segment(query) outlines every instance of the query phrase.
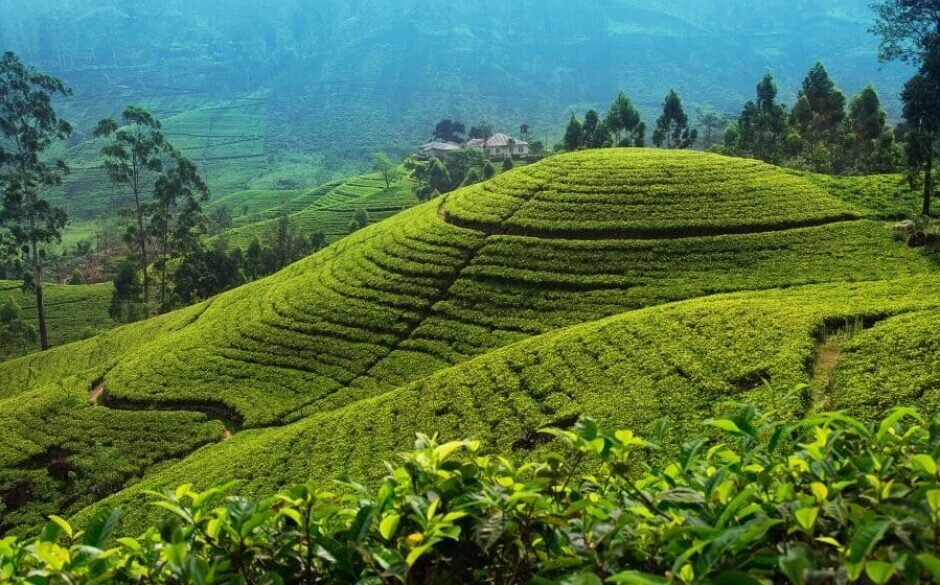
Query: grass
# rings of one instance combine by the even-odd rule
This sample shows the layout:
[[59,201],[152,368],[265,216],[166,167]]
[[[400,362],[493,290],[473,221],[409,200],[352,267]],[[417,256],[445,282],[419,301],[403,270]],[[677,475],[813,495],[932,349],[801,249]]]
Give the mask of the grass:
[[[20,398],[57,392],[83,403],[70,432],[112,415],[167,416],[167,409],[181,415],[171,433],[141,423],[139,443],[115,447],[122,485],[144,478],[118,500],[127,501],[144,487],[186,480],[242,479],[247,493],[259,494],[310,476],[325,481],[343,472],[374,479],[388,459],[420,430],[486,437],[496,446],[510,445],[537,426],[582,412],[641,430],[665,415],[675,423],[669,446],[727,399],[783,400],[759,384],[768,376],[781,391],[811,375],[820,329],[833,320],[878,315],[896,318],[940,309],[935,263],[919,251],[896,243],[875,212],[834,196],[810,181],[762,164],[701,154],[617,150],[555,157],[409,210],[354,234],[277,274],[176,314],[118,329],[77,345],[0,366],[3,406],[16,415]],[[369,176],[307,193],[313,207],[290,216],[295,220],[407,199],[402,185],[389,190]],[[39,451],[68,442],[70,459],[81,460],[96,452],[96,442],[44,431]],[[61,501],[45,497],[16,508],[16,526]],[[40,400],[36,415],[64,425],[63,412]],[[26,451],[0,464],[13,475],[35,454]],[[224,443],[202,441],[222,425],[236,433]],[[153,458],[142,458],[135,449],[150,442],[161,446]],[[812,394],[804,391],[792,408],[812,408]],[[174,461],[195,443],[206,445],[181,462]],[[92,390],[104,392],[95,408],[86,397]],[[71,514],[88,501],[63,506]],[[868,330],[847,343],[862,343]]]

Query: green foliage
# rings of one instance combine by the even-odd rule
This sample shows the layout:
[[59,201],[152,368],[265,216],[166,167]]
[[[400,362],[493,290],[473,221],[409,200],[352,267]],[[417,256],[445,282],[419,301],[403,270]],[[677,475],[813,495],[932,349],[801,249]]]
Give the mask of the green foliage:
[[663,110],[661,116],[657,119],[656,128],[653,135],[653,142],[657,147],[671,149],[683,149],[690,148],[697,141],[697,129],[690,128],[688,117],[683,108],[681,99],[674,90],[670,90],[663,101]]
[[[70,285],[46,284],[44,288],[44,296],[47,302],[46,309],[47,319],[54,325],[49,332],[50,345],[54,347],[82,339],[84,331],[89,328],[98,329],[106,329],[114,325],[108,311],[113,289],[111,282],[102,284]],[[32,327],[37,328],[37,315],[35,297],[32,291],[23,291],[20,282],[0,280],[0,298],[12,297],[22,309],[24,318]],[[39,349],[38,341],[29,344],[29,352]],[[4,358],[11,354],[0,351]]]
[[350,495],[339,497],[308,482],[257,503],[225,495],[235,487],[229,484],[198,492],[189,485],[150,495],[152,504],[171,515],[165,525],[136,537],[111,539],[117,525],[118,512],[99,511],[82,531],[56,516],[38,538],[2,540],[0,570],[14,583],[136,582],[143,577],[150,583],[231,582],[278,583],[299,580],[327,583],[369,582],[552,583],[807,583],[821,574],[832,580],[913,583],[940,578],[940,560],[933,553],[940,521],[940,484],[937,479],[940,436],[940,418],[926,419],[914,408],[897,408],[873,426],[839,413],[790,422],[746,404],[729,417],[711,420],[717,437],[691,437],[675,460],[661,466],[643,465],[644,456],[656,446],[627,429],[609,433],[590,418],[581,418],[570,430],[551,428],[541,431],[557,439],[552,453],[525,464],[482,454],[479,441],[442,442],[419,434],[414,451],[401,456],[376,491],[349,483]]
[[776,101],[778,90],[775,80],[768,72],[756,87],[757,99],[746,103],[731,134],[725,133],[725,144],[736,154],[755,157],[766,162],[775,163],[781,162],[785,154],[784,147],[788,121],[785,108]]
[[145,316],[147,310],[142,297],[142,290],[136,266],[131,262],[125,261],[118,270],[113,280],[114,287],[109,308],[109,315],[115,321],[121,323],[127,323],[136,321]]
[[573,113],[566,129],[564,137],[564,144],[565,150],[572,152],[577,150],[582,147],[583,133],[583,125]]
[[30,346],[36,343],[38,339],[36,329],[33,325],[24,319],[21,308],[12,295],[0,309],[0,346],[2,354],[10,354],[18,351],[25,354]]
[[396,177],[397,167],[385,153],[377,153],[374,157],[372,171],[380,175],[385,182],[386,189],[390,188]]
[[62,232],[68,222],[65,210],[53,204],[46,196],[46,190],[61,184],[63,176],[70,170],[63,160],[50,160],[49,149],[72,134],[72,125],[59,117],[52,103],[55,97],[71,95],[71,89],[60,80],[27,66],[12,52],[5,52],[0,59],[0,168],[0,186],[2,190],[0,204],[0,255],[25,263],[27,278],[23,284],[35,291],[40,346],[44,351],[50,347],[43,292],[45,261],[51,245],[61,242]]
[[168,158],[173,149],[161,133],[161,122],[146,110],[135,106],[129,106],[122,114],[123,129],[112,119],[101,120],[94,132],[95,138],[105,138],[111,140],[101,148],[105,170],[111,182],[116,186],[130,191],[132,206],[121,211],[125,218],[124,238],[137,262],[137,266],[143,277],[142,289],[144,302],[149,302],[150,236],[145,222],[154,209],[154,191],[159,175],[164,171],[164,158]]

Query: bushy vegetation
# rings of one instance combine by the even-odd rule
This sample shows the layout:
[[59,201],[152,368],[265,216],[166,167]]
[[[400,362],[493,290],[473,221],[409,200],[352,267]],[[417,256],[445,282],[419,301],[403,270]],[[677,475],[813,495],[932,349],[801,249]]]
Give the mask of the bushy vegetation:
[[935,553],[940,505],[937,458],[940,454],[940,421],[908,408],[896,408],[874,425],[840,414],[823,414],[792,422],[776,413],[745,406],[708,422],[716,432],[688,439],[677,458],[664,465],[648,466],[645,455],[657,445],[629,430],[606,431],[590,418],[582,418],[569,429],[549,428],[532,437],[537,444],[554,435],[551,451],[526,464],[482,452],[480,441],[444,441],[420,434],[413,451],[401,456],[376,491],[348,483],[342,498],[327,487],[309,482],[259,502],[228,496],[232,484],[197,492],[189,485],[150,495],[153,504],[171,517],[138,537],[113,539],[119,512],[101,509],[81,532],[56,515],[38,538],[0,540],[0,572],[13,583],[139,583],[278,583],[298,581],[325,583],[628,583],[802,583],[815,582],[917,583],[940,578],[940,560]]

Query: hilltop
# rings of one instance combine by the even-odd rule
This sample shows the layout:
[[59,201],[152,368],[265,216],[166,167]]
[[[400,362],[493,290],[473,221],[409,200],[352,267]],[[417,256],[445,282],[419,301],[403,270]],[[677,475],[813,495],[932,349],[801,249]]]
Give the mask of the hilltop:
[[[480,436],[525,456],[534,429],[584,413],[639,430],[666,416],[673,422],[668,447],[729,400],[781,401],[794,415],[831,405],[868,416],[896,400],[933,405],[929,362],[903,360],[933,342],[928,324],[940,308],[936,262],[930,254],[901,244],[881,218],[887,211],[864,206],[867,196],[838,197],[848,191],[761,163],[700,153],[612,149],[551,157],[406,211],[354,234],[275,275],[185,309],[50,352],[0,365],[0,418],[9,430],[0,442],[0,490],[6,503],[3,526],[27,526],[53,510],[75,512],[116,491],[115,502],[126,502],[147,487],[190,481],[207,484],[237,477],[246,493],[262,494],[307,477],[324,481],[349,471],[358,478],[376,478],[386,461],[419,430]],[[896,380],[902,364],[920,371],[886,395],[883,380]],[[784,402],[789,387],[812,376],[812,387]]]

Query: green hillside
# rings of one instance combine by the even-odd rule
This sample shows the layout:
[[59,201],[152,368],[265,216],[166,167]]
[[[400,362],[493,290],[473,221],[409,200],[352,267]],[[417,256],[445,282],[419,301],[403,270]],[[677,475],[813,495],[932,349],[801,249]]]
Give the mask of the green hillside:
[[[878,212],[834,196],[823,184],[759,163],[704,154],[612,149],[553,157],[401,213],[342,240],[278,274],[217,297],[200,305],[58,350],[0,366],[0,416],[15,420],[0,452],[0,492],[8,503],[0,525],[27,526],[49,511],[75,512],[121,486],[135,486],[115,497],[124,502],[149,485],[242,478],[246,492],[259,494],[308,476],[324,480],[346,473],[372,479],[418,429],[487,437],[493,445],[525,451],[532,428],[583,413],[641,430],[663,416],[673,420],[671,445],[726,399],[780,400],[792,384],[813,376],[812,388],[790,406],[795,413],[823,404],[844,404],[862,415],[877,411],[885,397],[876,375],[845,378],[833,359],[845,351],[847,367],[864,369],[857,347],[881,347],[879,375],[890,376],[898,368],[886,343],[904,343],[914,351],[931,340],[929,328],[918,329],[921,339],[891,334],[899,319],[929,320],[940,307],[936,266],[931,256],[898,243]],[[932,394],[916,384],[897,391],[931,408]],[[102,421],[114,418],[115,432],[101,436]],[[91,465],[105,448],[111,465]],[[778,391],[765,390],[760,379],[769,379]]]
[[[56,346],[84,339],[114,325],[107,311],[111,300],[112,287],[110,283],[89,285],[46,285],[45,292],[47,320],[52,324],[49,331],[51,345]],[[22,292],[22,282],[6,281],[0,280],[0,305],[12,297],[23,310],[24,316],[35,324],[37,318],[34,294]],[[7,351],[8,348],[0,348],[0,358],[13,354],[17,350]],[[38,343],[28,349],[38,349]]]
[[235,227],[226,232],[229,243],[244,248],[255,238],[262,239],[276,230],[278,219],[283,213],[287,215],[292,226],[301,233],[308,236],[318,232],[324,234],[330,243],[349,234],[349,225],[358,210],[366,210],[371,222],[377,222],[388,218],[403,210],[418,205],[413,183],[407,179],[398,179],[388,187],[379,175],[363,175],[344,180],[338,180],[309,191],[254,191],[238,192],[213,202],[208,207],[209,212],[218,207],[227,207],[234,216]]

